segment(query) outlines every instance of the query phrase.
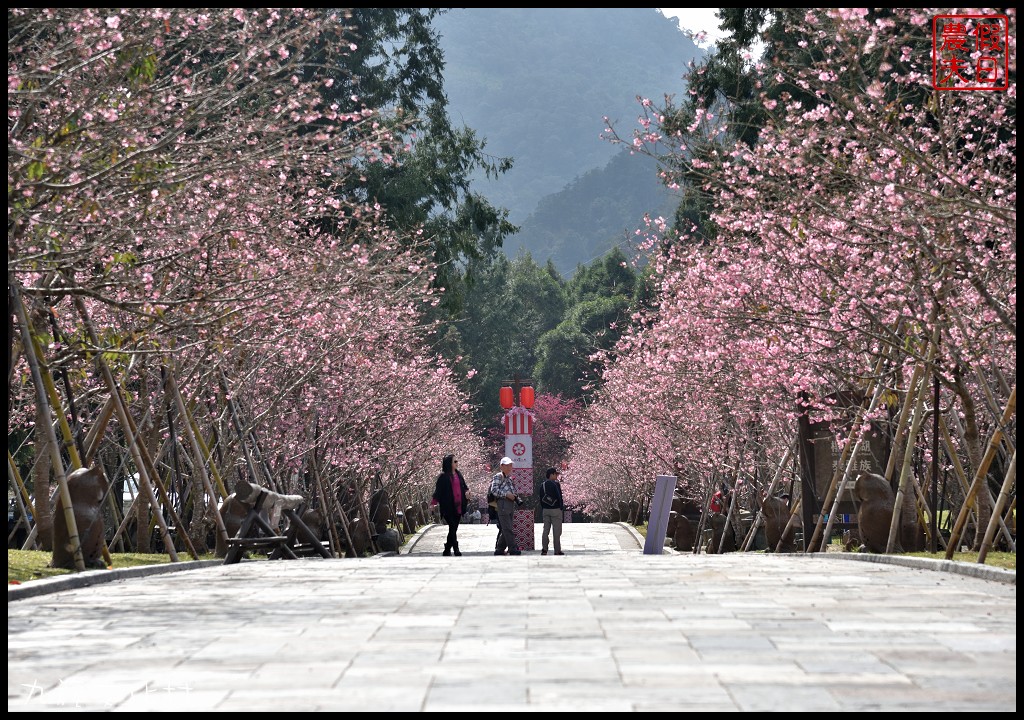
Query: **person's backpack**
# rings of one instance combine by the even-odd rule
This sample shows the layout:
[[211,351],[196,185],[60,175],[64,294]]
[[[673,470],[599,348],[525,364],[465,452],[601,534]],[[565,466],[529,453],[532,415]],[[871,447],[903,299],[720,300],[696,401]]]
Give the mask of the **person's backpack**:
[[496,496],[492,493],[490,489],[489,488],[486,497],[487,503],[489,504],[496,501]]

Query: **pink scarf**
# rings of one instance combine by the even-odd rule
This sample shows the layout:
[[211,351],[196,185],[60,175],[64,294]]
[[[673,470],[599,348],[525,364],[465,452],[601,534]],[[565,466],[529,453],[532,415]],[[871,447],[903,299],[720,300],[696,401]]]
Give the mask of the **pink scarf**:
[[455,507],[457,511],[461,506],[462,495],[461,490],[461,483],[458,473],[452,472],[452,493]]

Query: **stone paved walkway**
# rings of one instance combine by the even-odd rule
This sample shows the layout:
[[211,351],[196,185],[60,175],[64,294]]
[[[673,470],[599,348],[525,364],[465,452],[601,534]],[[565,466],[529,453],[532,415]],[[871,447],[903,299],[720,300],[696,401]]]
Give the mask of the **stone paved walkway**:
[[643,555],[637,533],[624,525],[571,524],[564,531],[562,556],[493,557],[494,526],[464,526],[459,530],[463,557],[441,557],[445,527],[431,527],[408,543],[403,554],[351,560],[252,561],[229,566],[191,564],[136,573],[84,573],[67,582],[36,581],[9,591],[8,660],[9,711],[603,711],[1016,711],[1016,573],[984,572],[975,576],[942,570],[940,564],[914,566],[856,561],[842,555]]

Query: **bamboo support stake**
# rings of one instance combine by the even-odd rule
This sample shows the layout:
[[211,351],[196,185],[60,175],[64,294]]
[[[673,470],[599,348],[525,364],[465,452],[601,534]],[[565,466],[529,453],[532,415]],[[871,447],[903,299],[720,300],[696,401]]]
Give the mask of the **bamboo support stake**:
[[[128,412],[112,372],[99,351],[100,345],[95,330],[82,300],[76,296],[74,302],[90,341],[97,350],[95,354],[95,362],[106,384],[114,403],[114,409],[123,432],[128,440],[128,446],[139,475],[140,485],[154,508],[160,508],[152,483],[159,479],[150,476],[150,466],[146,461],[148,454],[142,442],[136,427]],[[168,528],[160,511],[155,513],[164,543],[172,562],[178,562],[178,557]],[[173,509],[168,501],[167,507],[173,514]]]
[[15,482],[15,486],[17,490],[16,495],[23,501],[26,506],[31,507],[32,503],[30,495],[13,458],[13,457],[8,449],[8,470],[9,478]]
[[238,411],[229,387],[225,373],[221,368],[220,373],[221,386],[224,393],[230,417],[239,438],[239,443],[253,483],[261,485],[260,479],[266,480],[269,488],[276,492],[276,486],[266,468],[263,468],[263,473],[258,472],[249,447],[249,439],[253,434],[245,430],[241,422]]
[[701,513],[695,535],[693,554],[699,554],[702,543],[702,537],[709,513],[709,505],[715,491],[716,481],[715,475],[713,471],[712,478],[702,504]]
[[37,537],[39,525],[34,522],[25,542],[20,549],[23,550],[36,550],[37,546],[35,541]]
[[[985,405],[988,409],[991,417],[993,421],[997,421],[999,414],[999,405],[982,370],[976,366],[972,366],[976,380],[981,388],[986,401]],[[1002,440],[1013,454],[1016,451],[1014,438],[1009,435],[1003,435]]]
[[[992,422],[999,422],[999,405],[992,391],[986,375],[978,365],[972,363],[971,367],[978,385],[982,390],[986,403]],[[969,336],[961,313],[954,307],[947,306],[946,309],[957,329],[965,336]],[[991,368],[1004,393],[1009,394],[1011,391],[1005,378],[999,368],[993,364]],[[1015,452],[1015,440],[1008,435],[1004,435],[1002,441],[1006,443],[1011,452]]]
[[216,493],[210,480],[200,448],[192,428],[192,424],[172,371],[169,367],[167,371],[167,388],[177,408],[178,413],[182,420],[181,424],[194,460],[194,465],[199,475],[204,488],[210,499],[210,504],[218,534],[226,545],[228,538],[227,530],[219,510]]
[[[902,519],[902,506],[908,483],[908,477],[912,472],[913,449],[924,418],[923,406],[928,389],[927,377],[922,374],[913,404],[912,419],[906,441],[897,492],[894,501],[886,550],[887,554],[894,552],[897,534]],[[935,352],[929,351],[929,361]]]
[[[802,487],[802,483],[796,483],[795,478],[800,469],[797,466],[800,460],[798,456],[799,436],[796,441],[797,448],[794,452],[793,460],[794,464],[794,473],[790,488],[791,496],[796,498],[792,501],[793,505],[790,510],[790,514],[783,532],[774,550],[777,553],[781,552],[782,546],[785,539],[792,530],[798,517],[801,512]],[[805,550],[806,548],[806,540],[802,540]]]
[[259,440],[254,431],[250,428],[249,435],[252,441],[254,456],[259,466],[263,471],[269,486],[277,492],[288,493],[288,488],[276,481],[271,471],[270,465],[266,458]]
[[108,396],[96,420],[87,433],[83,441],[84,453],[83,461],[87,463],[93,459],[98,451],[101,440],[114,413],[113,397]]
[[[331,509],[332,503],[337,510],[337,498],[333,497],[333,503],[329,500],[322,477],[314,448],[311,452],[310,465],[317,491],[320,497],[321,505],[325,512],[325,519],[328,529],[329,537],[332,543],[335,557],[341,557],[341,544],[336,525],[331,518]],[[343,529],[346,533],[350,544],[352,539],[348,535],[347,527],[343,524]]]
[[374,540],[375,527],[372,523],[373,519],[369,512],[367,500],[364,493],[358,490],[357,495],[358,502],[362,512],[364,513],[365,523],[370,544],[370,548],[375,555],[379,552],[377,544]]
[[[40,368],[41,379],[45,386],[50,403],[60,429],[64,448],[70,461],[72,470],[76,470],[85,466],[79,453],[74,434],[67,419],[67,415],[48,366],[43,359],[42,349],[36,337],[32,334],[32,342]],[[105,539],[101,543],[101,551],[107,567],[111,567],[114,563]],[[68,390],[70,402],[70,386]],[[105,495],[109,497],[109,492]]]
[[[195,560],[199,559],[198,553],[195,549],[172,502],[156,467],[144,443],[141,439],[141,433],[135,423],[134,419],[125,410],[125,419],[134,439],[134,446],[139,449],[142,462],[146,464],[148,474],[152,483],[157,489],[167,511],[170,515],[175,527],[182,529],[179,534],[189,553]],[[158,522],[162,525],[162,529],[167,528],[158,505],[154,503],[153,507],[158,510],[153,514],[159,518]],[[119,404],[122,408],[125,404],[118,387]],[[173,551],[173,542],[169,537],[165,539],[165,545],[169,540]],[[140,472],[140,478],[144,475]]]
[[[961,491],[966,495],[969,489],[970,484],[966,477],[966,473],[954,446],[948,427],[944,419],[940,416],[939,422],[941,435],[945,452],[954,471],[955,476],[959,482]],[[977,525],[977,514],[972,510],[972,519]]]
[[[830,491],[823,506],[827,506],[830,499],[832,503],[821,535],[819,551],[825,551],[830,539],[834,519],[859,451],[863,438],[858,426],[864,413],[864,409],[861,405],[851,427],[858,436],[856,441],[852,444],[847,441],[830,484]],[[875,388],[866,413],[873,412],[881,398],[883,386],[879,382]],[[818,542],[818,533],[822,526],[823,518],[819,516],[811,542],[811,548]],[[834,488],[835,494],[831,495]]]
[[[848,475],[857,457],[862,438],[859,428],[862,418],[875,410],[881,399],[884,387],[880,380],[873,381],[872,394],[866,412],[862,400],[851,426],[851,432],[857,433],[857,439],[854,443],[846,442],[830,482],[822,507],[829,507],[831,503],[837,507],[841,497],[840,484]],[[804,553],[818,545],[820,537],[820,550],[824,550],[830,537],[823,529],[824,517],[819,513],[810,541],[806,542],[806,528],[804,528],[805,536]],[[875,378],[879,378],[887,356],[883,355],[876,360],[873,373]],[[834,518],[834,509],[829,515],[829,519]]]
[[[20,517],[15,527],[24,523],[28,532],[32,529],[27,522],[28,514],[27,507],[31,505],[31,499],[29,494],[11,454],[8,449],[8,472],[9,480],[14,487],[15,491],[13,495],[19,509]],[[13,535],[13,530],[9,535],[9,548]]]
[[[774,552],[780,553],[785,539],[792,530],[800,511],[802,500],[802,496],[794,502],[786,525],[775,548]],[[804,552],[806,552],[807,542],[804,538]]]
[[131,520],[133,512],[134,512],[140,495],[136,495],[130,504],[128,510],[124,512],[120,523],[111,540],[111,545],[119,542],[121,534],[127,529],[128,524]]
[[[940,417],[940,430],[943,436],[944,446],[965,497],[971,487],[966,477],[966,473],[957,454],[947,426],[944,420]],[[1000,531],[1007,543],[1013,545],[1013,535],[1007,525],[1007,519],[1003,518],[1000,522]],[[969,520],[976,526],[980,524],[977,511],[973,506],[970,510]],[[987,484],[983,484],[980,492],[988,493],[990,502],[995,503],[987,486]],[[958,424],[957,428],[962,438],[962,429]]]
[[983,485],[990,465],[1002,440],[1003,430],[1015,414],[1016,384],[1012,389],[999,424],[990,439],[988,447],[984,457],[976,472],[952,531],[946,553],[946,560],[950,559],[958,546],[965,522],[970,509],[973,504],[980,489]]
[[203,456],[215,483],[222,497],[226,498],[229,494],[223,479],[216,467],[213,461],[212,452],[202,436],[198,425],[192,413],[186,408],[189,423],[192,429],[192,434],[200,448]]
[[887,482],[891,483],[897,460],[903,450],[899,443],[907,431],[907,427],[910,416],[910,411],[913,404],[909,398],[919,392],[919,383],[924,381],[922,377],[924,365],[916,364],[912,373],[906,398],[902,404],[900,414],[894,434],[894,444],[890,452],[884,475]]
[[[58,442],[51,422],[45,422],[41,430],[49,436],[52,470],[56,476],[75,567],[78,572],[86,571],[79,533],[73,511],[72,502]],[[36,344],[32,336],[32,328],[16,282],[13,277],[9,277],[10,295],[14,302],[17,315],[21,328],[25,358],[29,365],[31,374],[36,391],[36,401],[42,409],[44,416],[49,417],[52,411],[42,377],[38,358],[35,351]]]
[[[928,513],[937,512],[937,508],[934,510],[931,509],[926,497],[926,491],[912,473],[909,478],[916,496],[916,507],[918,520],[922,527],[925,528],[926,538],[930,543],[930,535],[931,529],[928,520],[930,516]],[[938,536],[938,540],[943,546],[945,550],[945,541],[936,529]]]
[[[140,481],[137,495],[133,498],[128,510],[123,516],[120,524],[111,541],[112,543],[118,541],[120,536],[124,531],[134,515],[137,506],[143,493]],[[157,453],[156,457],[151,460],[154,467],[162,462],[170,447],[169,440],[165,440],[161,447]],[[147,527],[147,531],[151,529]]]
[[[738,493],[735,484],[735,478],[732,491],[730,494],[730,503],[727,511],[725,524],[723,527],[722,535],[719,541],[718,554],[722,554],[727,530],[731,529],[731,523]],[[738,479],[738,475],[737,473],[736,479]]]
[[[83,467],[82,460],[74,440],[74,435],[67,420],[67,415],[64,410],[62,402],[54,384],[51,372],[44,359],[41,346],[33,334],[31,339],[36,356],[40,371],[40,378],[44,385],[51,409],[56,419],[63,441],[62,445],[68,456],[73,470]],[[28,329],[30,336],[32,328]]]
[[[788,463],[794,448],[794,444],[791,444],[787,449],[773,477],[765,494],[765,498],[770,498]],[[758,528],[763,520],[763,509],[759,507],[757,512],[742,546],[742,551],[748,551],[753,543]]]
[[[1003,520],[1004,525],[1014,520],[1016,507],[1016,495],[1014,494],[1009,503],[1005,514]],[[1015,544],[1012,539],[1012,537],[1008,537],[1011,547],[1015,548]],[[1007,536],[1011,535],[1007,529]]]
[[[128,510],[124,512],[117,530],[111,540],[112,544],[120,540],[120,535],[124,532],[135,513],[138,504],[140,499],[144,493],[144,488],[142,480],[147,471],[143,469],[138,472],[139,479],[137,485],[137,492],[133,498]],[[134,441],[134,433],[126,432],[124,434],[129,446],[129,455],[136,464],[137,470],[139,469],[138,463],[133,452],[131,446]],[[157,455],[153,463],[154,465],[161,462],[168,444],[164,443]],[[159,511],[159,505],[154,502],[150,499],[151,506]],[[141,528],[136,532],[142,532]]]
[[[843,473],[831,508],[829,514],[822,536],[820,548],[820,552],[825,552],[828,546],[837,511],[850,476],[848,471]],[[854,452],[851,457],[851,464],[856,456]]]
[[[841,477],[845,477],[849,460],[856,457],[852,452],[855,445],[859,447],[859,439],[857,443],[845,443],[830,482],[828,491],[822,504],[822,508],[830,506],[838,496],[837,491]],[[817,547],[821,542],[820,538],[824,535],[824,515],[820,513],[809,541],[806,540],[806,528],[804,528],[805,534],[805,553],[809,552],[812,547],[817,551]],[[853,427],[857,427],[860,423],[862,406],[856,414]]]
[[[90,466],[99,449],[100,442],[114,413],[113,399],[109,395],[99,415],[83,440],[83,463]],[[123,509],[115,502],[114,497],[108,492],[107,496],[111,507],[112,517],[117,518]],[[129,366],[134,365],[134,356]],[[107,563],[112,565],[112,560]]]
[[[977,562],[983,564],[992,545],[994,536],[1003,510],[1007,503],[1010,487],[1015,483],[1016,451],[1012,456],[998,497],[993,510],[992,517],[988,525],[980,551]],[[1015,544],[1010,547],[1015,553]]]
[[341,502],[338,498],[336,492],[331,495],[337,512],[342,524],[342,528],[347,540],[349,549],[355,554],[355,548],[348,522],[348,518],[344,508]]

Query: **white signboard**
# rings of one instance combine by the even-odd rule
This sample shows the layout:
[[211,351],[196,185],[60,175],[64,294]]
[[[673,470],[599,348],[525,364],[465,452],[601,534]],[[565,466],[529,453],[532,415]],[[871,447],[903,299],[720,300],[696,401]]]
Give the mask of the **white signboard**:
[[505,441],[505,454],[513,460],[513,469],[530,469],[533,467],[532,448],[532,436],[528,434],[516,434],[512,435],[507,435]]

